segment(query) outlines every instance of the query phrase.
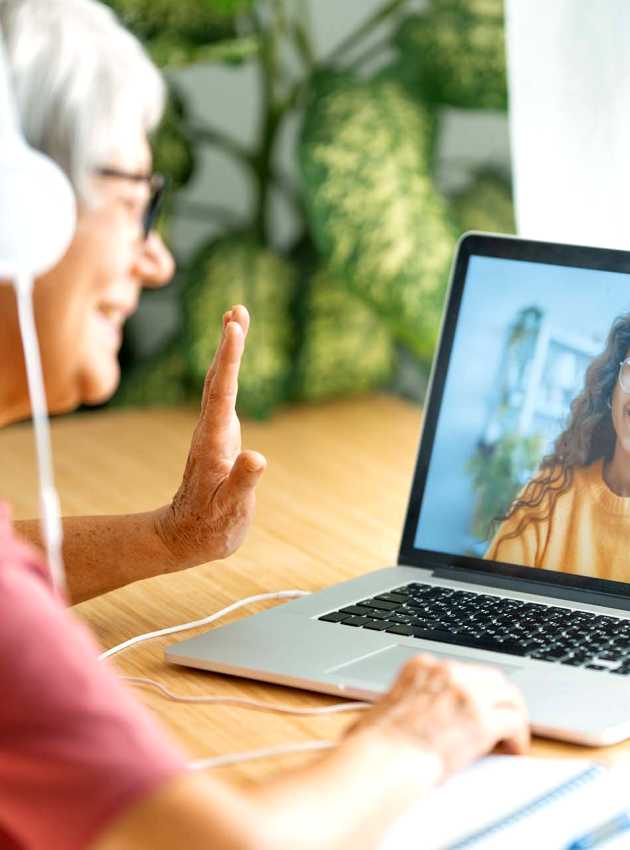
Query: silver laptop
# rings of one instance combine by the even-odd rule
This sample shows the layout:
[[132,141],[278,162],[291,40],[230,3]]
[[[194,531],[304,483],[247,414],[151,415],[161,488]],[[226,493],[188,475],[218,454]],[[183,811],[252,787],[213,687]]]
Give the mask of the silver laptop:
[[613,744],[630,736],[630,497],[623,496],[624,469],[630,481],[630,253],[470,233],[459,242],[425,412],[424,423],[397,565],[378,570],[168,647],[166,658],[172,663],[355,698],[374,699],[390,685],[402,663],[419,652],[496,665],[523,690],[536,734],[591,745]]

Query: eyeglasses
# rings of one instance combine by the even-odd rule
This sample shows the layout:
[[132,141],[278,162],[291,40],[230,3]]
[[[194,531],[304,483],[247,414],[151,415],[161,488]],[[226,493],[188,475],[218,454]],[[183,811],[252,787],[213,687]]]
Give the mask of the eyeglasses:
[[155,228],[168,184],[168,178],[159,173],[143,174],[128,172],[111,168],[100,168],[95,172],[101,176],[138,182],[147,182],[150,189],[150,197],[143,218],[143,236],[146,241],[151,231]]
[[619,385],[624,393],[630,394],[630,357],[619,363],[618,381]]

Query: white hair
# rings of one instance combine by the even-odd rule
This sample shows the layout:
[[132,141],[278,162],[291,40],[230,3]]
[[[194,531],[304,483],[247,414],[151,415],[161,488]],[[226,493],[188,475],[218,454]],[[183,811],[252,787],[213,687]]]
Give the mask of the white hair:
[[135,134],[152,131],[159,123],[164,109],[165,89],[161,75],[137,39],[124,28],[111,10],[95,0],[0,0],[0,24],[5,38],[9,69],[22,128],[29,144],[53,158],[67,174],[80,200],[91,201],[89,182],[95,168],[107,166],[109,157]]

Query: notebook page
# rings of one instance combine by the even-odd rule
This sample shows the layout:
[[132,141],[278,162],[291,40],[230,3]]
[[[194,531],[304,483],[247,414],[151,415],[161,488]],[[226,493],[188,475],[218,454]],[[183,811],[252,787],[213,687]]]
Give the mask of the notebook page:
[[[630,809],[630,772],[626,767],[602,771],[594,780],[579,787],[513,826],[471,846],[471,850],[502,850],[520,847],[541,850],[563,850],[574,840],[583,836],[622,812]],[[618,847],[630,848],[630,832],[626,831],[618,836],[614,843]],[[612,850],[613,840],[604,842],[601,850]]]
[[[438,850],[510,813],[524,804],[550,791],[593,766],[593,762],[585,760],[553,759],[503,756],[490,756],[451,778],[427,797],[404,813],[387,832],[380,850],[399,850],[404,847],[420,847],[424,850]],[[518,847],[504,843],[497,846],[504,850],[507,846]],[[628,785],[628,800],[630,803],[630,785]],[[538,843],[535,850],[544,850]]]

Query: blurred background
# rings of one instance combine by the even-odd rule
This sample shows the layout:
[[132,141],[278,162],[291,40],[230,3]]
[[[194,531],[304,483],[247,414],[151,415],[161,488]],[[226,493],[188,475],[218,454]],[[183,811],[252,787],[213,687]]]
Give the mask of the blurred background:
[[176,279],[167,289],[145,292],[139,311],[128,324],[122,353],[123,381],[113,405],[162,405],[196,401],[218,337],[222,313],[237,301],[245,303],[254,317],[239,386],[239,411],[246,416],[265,418],[281,405],[327,399],[382,388],[420,401],[423,397],[439,324],[451,259],[458,235],[468,228],[513,233],[502,0],[237,0],[109,0],[109,4],[140,38],[165,74],[171,91],[168,113],[155,139],[156,170],[170,176],[172,191],[160,226],[179,263]]
[[614,318],[630,311],[629,275],[625,274],[473,256],[470,263],[427,479],[416,543],[423,548],[482,557],[496,528],[493,521],[505,514],[520,489],[525,485],[566,425],[571,402],[583,389],[585,372],[592,359],[603,351]]

